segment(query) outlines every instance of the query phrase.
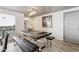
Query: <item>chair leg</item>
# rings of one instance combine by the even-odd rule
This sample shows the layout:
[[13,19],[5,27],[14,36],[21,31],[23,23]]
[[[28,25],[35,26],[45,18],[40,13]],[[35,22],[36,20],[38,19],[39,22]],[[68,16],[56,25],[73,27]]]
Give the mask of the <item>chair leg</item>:
[[2,39],[1,41],[1,46],[2,44]]
[[0,43],[2,47],[2,40],[0,40]]

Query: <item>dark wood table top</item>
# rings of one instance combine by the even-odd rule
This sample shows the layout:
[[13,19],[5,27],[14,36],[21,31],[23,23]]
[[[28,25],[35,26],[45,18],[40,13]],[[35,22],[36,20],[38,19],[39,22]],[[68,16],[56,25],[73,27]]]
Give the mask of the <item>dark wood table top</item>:
[[44,31],[39,31],[35,30],[37,31],[34,30],[29,32],[25,31],[21,31],[20,33],[24,35],[29,36],[35,39],[36,40],[41,39],[39,38],[43,38],[47,36],[52,34],[53,33],[42,32]]

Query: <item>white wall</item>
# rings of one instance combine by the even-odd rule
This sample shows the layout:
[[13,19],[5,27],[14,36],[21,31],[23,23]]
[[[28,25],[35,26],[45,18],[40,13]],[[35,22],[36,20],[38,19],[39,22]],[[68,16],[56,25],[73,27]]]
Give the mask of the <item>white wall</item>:
[[53,28],[52,32],[53,34],[56,38],[57,39],[58,39],[62,40],[63,38],[63,13],[61,12],[55,12],[57,13],[53,13],[53,26],[52,24]]
[[16,25],[15,30],[18,35],[18,33],[19,31],[24,30],[24,14],[22,13],[15,12],[7,10],[1,9],[0,10],[0,14],[5,14],[14,15],[16,18]]
[[[79,10],[79,7],[75,7],[77,8],[74,8],[66,10],[53,13],[43,15],[35,17],[33,21],[34,21],[34,29],[43,31],[52,32],[52,35],[55,36],[56,40],[57,39],[63,40],[63,32],[64,34],[63,29],[63,27],[64,23],[63,25],[64,19],[63,15],[64,17],[64,13],[74,11]],[[42,16],[47,16],[48,15],[52,15],[52,24],[53,28],[42,28]]]
[[[55,12],[57,13],[52,13],[44,15],[39,16],[34,18],[34,22],[35,22],[34,26],[35,30],[38,30],[50,32],[53,33],[51,34],[57,38],[55,39],[61,39],[62,41],[63,37],[63,14],[60,12]],[[47,15],[52,15],[52,28],[43,28],[42,25],[42,16],[46,16]]]

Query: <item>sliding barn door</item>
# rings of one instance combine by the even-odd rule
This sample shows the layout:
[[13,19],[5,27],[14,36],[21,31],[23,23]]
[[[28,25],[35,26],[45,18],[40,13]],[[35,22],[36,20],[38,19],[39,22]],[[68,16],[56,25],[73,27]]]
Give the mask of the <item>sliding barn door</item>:
[[66,41],[79,44],[79,12],[78,11],[76,12],[65,13],[64,15],[64,41]]

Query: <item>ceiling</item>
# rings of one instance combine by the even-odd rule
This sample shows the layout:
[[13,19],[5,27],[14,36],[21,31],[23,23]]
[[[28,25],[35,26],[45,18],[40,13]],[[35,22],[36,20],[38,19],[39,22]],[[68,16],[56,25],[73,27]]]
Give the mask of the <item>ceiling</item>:
[[37,8],[36,12],[38,12],[33,16],[37,16],[49,13],[59,11],[69,9],[77,6],[0,6],[1,9],[5,9],[17,12],[25,13],[23,14],[28,17],[29,13],[28,9],[30,9],[32,7],[36,7]]

